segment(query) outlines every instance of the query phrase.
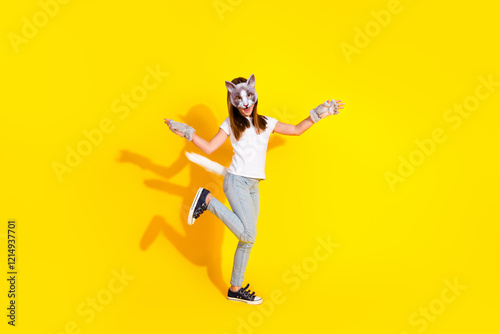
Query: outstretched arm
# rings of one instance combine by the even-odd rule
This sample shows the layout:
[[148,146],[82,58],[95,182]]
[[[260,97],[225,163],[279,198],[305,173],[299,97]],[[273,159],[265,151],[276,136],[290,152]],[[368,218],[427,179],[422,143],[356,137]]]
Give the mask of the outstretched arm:
[[[273,133],[276,133],[286,135],[291,135],[298,136],[302,134],[311,127],[314,123],[314,122],[309,115],[308,117],[296,125],[279,122],[275,126]],[[343,109],[344,103],[341,103],[341,100],[336,100],[338,105],[338,109]],[[322,118],[328,117],[329,115],[327,112],[319,116]]]
[[192,142],[198,147],[206,154],[208,155],[212,153],[218,149],[226,140],[228,136],[226,132],[220,128],[219,127],[219,131],[209,142],[194,133],[193,136]]
[[311,116],[308,116],[308,117],[296,125],[279,122],[276,124],[273,132],[276,133],[286,135],[292,135],[299,136],[312,126],[314,123],[311,118]]
[[[219,148],[226,140],[229,135],[220,128],[218,132],[209,142],[199,136],[193,132],[191,136],[190,141],[202,150],[205,154],[209,155]],[[184,134],[176,130],[172,129],[172,125],[169,123],[169,119],[165,118],[163,123],[167,124],[172,131],[173,132],[181,137],[185,137]]]

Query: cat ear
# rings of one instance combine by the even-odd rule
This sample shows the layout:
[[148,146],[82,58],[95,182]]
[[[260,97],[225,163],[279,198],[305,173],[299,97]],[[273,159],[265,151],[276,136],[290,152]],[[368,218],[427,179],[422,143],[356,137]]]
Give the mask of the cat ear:
[[233,93],[236,89],[236,85],[229,81],[225,81],[225,83],[227,90],[231,93]]
[[251,74],[247,81],[247,86],[253,88],[255,87],[255,78],[254,74]]

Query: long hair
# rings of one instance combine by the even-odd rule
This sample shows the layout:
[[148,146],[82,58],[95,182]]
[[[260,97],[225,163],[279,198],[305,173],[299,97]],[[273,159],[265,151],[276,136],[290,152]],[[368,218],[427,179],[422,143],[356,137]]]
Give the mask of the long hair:
[[[227,95],[227,100],[228,110],[232,132],[237,141],[239,140],[242,134],[246,129],[250,127],[250,123],[239,111],[237,107],[233,106],[230,99],[230,94],[228,90]],[[257,134],[259,134],[265,130],[267,125],[267,121],[266,117],[262,115],[258,115],[257,109],[258,101],[253,106],[252,116],[253,118],[253,124]],[[238,77],[230,81],[236,85],[248,80],[242,77]]]

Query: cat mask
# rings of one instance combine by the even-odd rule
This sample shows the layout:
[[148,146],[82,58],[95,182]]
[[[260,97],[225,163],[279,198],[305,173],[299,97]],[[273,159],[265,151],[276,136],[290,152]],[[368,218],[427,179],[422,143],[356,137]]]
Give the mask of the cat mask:
[[229,92],[231,104],[237,108],[241,108],[245,109],[250,107],[257,102],[257,94],[255,88],[255,78],[253,73],[246,82],[243,82],[236,85],[229,81],[225,81],[226,87]]

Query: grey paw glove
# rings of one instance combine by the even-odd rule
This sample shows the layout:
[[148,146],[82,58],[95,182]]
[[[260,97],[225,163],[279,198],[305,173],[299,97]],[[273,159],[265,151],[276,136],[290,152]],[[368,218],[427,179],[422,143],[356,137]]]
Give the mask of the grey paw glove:
[[188,141],[192,141],[192,136],[195,131],[195,129],[188,125],[184,123],[178,122],[172,121],[174,120],[169,120],[168,123],[170,125],[169,128],[171,131],[175,133],[174,130],[175,130],[183,134],[185,139],[186,138]]
[[320,115],[326,113],[328,113],[328,115],[335,115],[339,113],[338,108],[337,102],[333,99],[328,101],[331,101],[329,102],[325,101],[323,104],[319,105],[314,109],[313,108],[310,112],[311,118],[312,119],[314,123],[317,123],[321,119]]

